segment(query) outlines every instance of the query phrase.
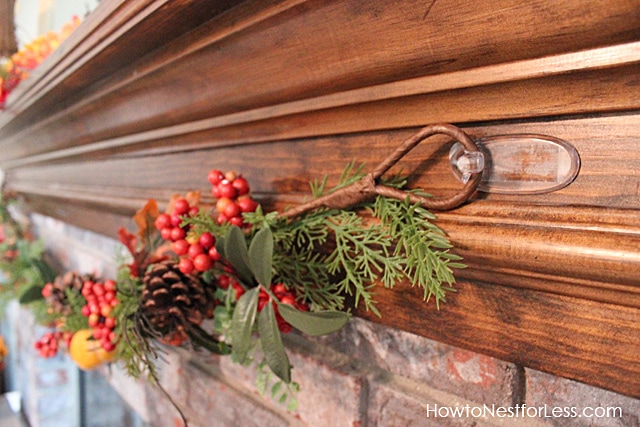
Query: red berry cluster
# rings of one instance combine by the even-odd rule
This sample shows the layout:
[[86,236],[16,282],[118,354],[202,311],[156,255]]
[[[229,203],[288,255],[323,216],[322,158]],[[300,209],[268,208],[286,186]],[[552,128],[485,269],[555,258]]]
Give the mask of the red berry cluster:
[[175,242],[186,238],[187,232],[189,231],[188,227],[180,227],[183,217],[189,217],[197,214],[199,210],[197,206],[191,206],[187,200],[183,198],[179,198],[174,202],[172,212],[168,213],[163,213],[158,216],[155,221],[155,226],[157,230],[159,230],[163,239],[168,241]]
[[185,239],[178,240],[173,243],[172,248],[177,255],[182,257],[178,266],[181,272],[185,274],[190,274],[194,271],[201,272],[207,271],[213,267],[213,262],[221,259],[221,258],[215,247],[215,236],[208,231],[199,236],[198,240],[192,243]]
[[[303,302],[297,301],[294,293],[288,290],[283,283],[271,284],[271,291],[279,301],[280,304],[285,304],[293,306],[301,311],[309,311],[309,306]],[[292,331],[292,327],[281,315],[278,310],[278,305],[274,300],[272,303],[274,307],[277,324],[280,331],[284,333],[288,333]],[[261,288],[258,297],[258,311],[261,311],[271,299],[270,295],[265,290]]]
[[218,287],[223,289],[227,289],[231,286],[235,290],[236,294],[236,300],[240,298],[245,292],[245,290],[240,283],[228,275],[223,274],[218,277]]
[[197,206],[191,206],[187,200],[183,198],[179,198],[174,202],[172,212],[160,214],[155,221],[155,227],[160,231],[161,235],[164,239],[172,242],[172,249],[181,258],[179,264],[179,270],[185,274],[190,274],[195,271],[202,272],[206,271],[212,268],[214,261],[220,260],[220,256],[215,248],[215,236],[208,232],[202,234],[197,241],[187,240],[187,235],[191,229],[187,226],[182,228],[180,225],[184,217],[192,216],[197,214],[199,210]]
[[99,341],[102,347],[108,352],[114,350],[117,339],[115,332],[116,320],[113,316],[113,309],[117,306],[118,302],[116,295],[116,283],[112,280],[108,280],[103,283],[88,281],[84,283],[81,293],[85,297],[87,304],[82,307],[82,314],[87,317],[89,326],[93,331],[93,338]]
[[55,356],[60,348],[62,342],[68,347],[73,334],[69,332],[54,331],[56,332],[47,332],[33,345],[41,357],[46,358],[50,358]]
[[258,208],[258,203],[252,199],[249,194],[250,190],[249,184],[246,179],[232,171],[225,173],[213,168],[208,175],[208,180],[212,186],[212,196],[217,199],[216,206],[216,210],[218,213],[217,220],[219,224],[229,223],[241,227],[245,226],[242,213],[254,212]]

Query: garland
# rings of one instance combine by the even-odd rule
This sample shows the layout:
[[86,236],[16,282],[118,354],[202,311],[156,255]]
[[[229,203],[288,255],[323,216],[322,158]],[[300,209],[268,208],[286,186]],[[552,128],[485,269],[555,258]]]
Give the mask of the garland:
[[75,16],[67,23],[66,23],[58,33],[51,31],[34,39],[8,58],[0,63],[0,111],[4,109],[6,99],[11,92],[16,88],[21,81],[25,80],[34,69],[41,63],[78,27],[81,22],[79,17]]
[[[460,257],[449,251],[452,247],[444,232],[432,223],[436,216],[421,205],[428,196],[417,191],[405,191],[406,177],[397,176],[387,179],[366,174],[352,163],[346,167],[336,187],[328,190],[325,179],[311,183],[312,201],[282,213],[265,211],[251,196],[248,180],[234,172],[209,171],[208,178],[215,204],[203,204],[199,190],[172,197],[165,211],[160,213],[156,200],[150,200],[133,218],[137,228],[135,234],[121,227],[118,237],[128,251],[117,261],[120,266],[116,279],[103,280],[71,271],[51,279],[50,268],[42,268],[42,245],[34,242],[18,250],[20,254],[0,266],[13,279],[2,287],[15,290],[10,294],[43,314],[38,319],[55,328],[35,344],[42,356],[52,357],[65,348],[82,369],[90,369],[107,361],[119,362],[134,379],[143,376],[157,384],[156,362],[167,346],[180,346],[228,357],[245,366],[254,363],[259,370],[257,387],[294,411],[298,386],[294,381],[282,336],[295,330],[311,336],[327,335],[342,328],[349,321],[351,309],[361,306],[379,316],[374,287],[379,283],[391,289],[399,281],[421,288],[425,301],[435,300],[436,307],[445,300],[455,281],[453,270],[465,267]],[[41,274],[35,281],[28,272],[33,267]],[[11,223],[5,209],[0,210],[5,225]],[[18,246],[20,239],[12,239],[9,244]],[[17,261],[22,256],[29,260],[26,264]]]

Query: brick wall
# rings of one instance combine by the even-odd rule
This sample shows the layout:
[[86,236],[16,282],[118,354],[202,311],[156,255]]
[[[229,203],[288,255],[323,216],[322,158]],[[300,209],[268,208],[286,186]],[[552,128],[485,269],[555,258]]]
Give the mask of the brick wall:
[[[302,387],[297,396],[300,403],[296,411],[288,414],[281,405],[257,393],[255,368],[235,365],[229,358],[171,350],[160,366],[161,383],[184,412],[192,427],[229,426],[346,426],[353,427],[378,426],[640,426],[640,400],[627,397],[417,336],[354,318],[346,328],[330,336],[312,339],[293,334],[286,336],[286,344],[293,367],[293,378]],[[68,225],[53,219],[36,215],[33,219],[38,233],[45,241],[49,250],[68,268],[112,278],[115,270],[113,260],[119,248],[115,241]],[[141,381],[133,381],[116,369],[102,369],[108,381],[149,425],[161,427],[181,425],[178,414],[160,390]],[[574,410],[581,414],[583,408],[620,408],[621,412],[602,417],[520,417],[516,419],[503,416],[446,416],[456,409],[476,415],[485,407],[522,412],[522,406],[538,408],[545,407],[549,416],[553,407],[558,411]]]

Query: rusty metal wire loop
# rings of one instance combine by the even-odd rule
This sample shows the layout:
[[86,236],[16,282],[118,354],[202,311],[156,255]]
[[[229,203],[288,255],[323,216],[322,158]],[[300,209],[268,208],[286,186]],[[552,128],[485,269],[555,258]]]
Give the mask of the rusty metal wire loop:
[[463,145],[466,151],[473,152],[479,151],[478,147],[464,131],[450,124],[433,124],[425,127],[406,140],[389,156],[385,159],[371,172],[358,181],[348,186],[288,210],[280,215],[286,218],[293,218],[306,212],[322,207],[337,209],[346,209],[365,202],[374,198],[378,195],[403,200],[409,198],[412,203],[418,204],[427,209],[440,211],[454,209],[468,200],[475,192],[480,182],[482,173],[472,174],[470,178],[460,191],[453,196],[444,198],[436,197],[425,197],[380,184],[380,180],[383,175],[419,143],[432,136],[442,134],[449,136]]

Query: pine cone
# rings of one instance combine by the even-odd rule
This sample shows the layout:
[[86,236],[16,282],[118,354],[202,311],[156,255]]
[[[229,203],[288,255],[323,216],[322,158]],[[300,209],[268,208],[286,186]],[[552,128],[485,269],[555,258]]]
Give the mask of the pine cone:
[[176,334],[186,341],[189,324],[198,325],[207,317],[211,317],[213,310],[213,295],[207,288],[206,284],[196,276],[182,273],[175,262],[168,260],[153,265],[143,277],[144,288],[142,292],[142,310],[153,326],[165,337],[175,337]]
[[72,308],[69,303],[66,292],[66,289],[70,289],[74,292],[81,293],[84,282],[88,280],[93,280],[93,276],[89,275],[81,275],[73,271],[69,271],[62,275],[57,276],[51,285],[51,293],[46,299],[49,306],[52,310],[65,316],[71,314]]

